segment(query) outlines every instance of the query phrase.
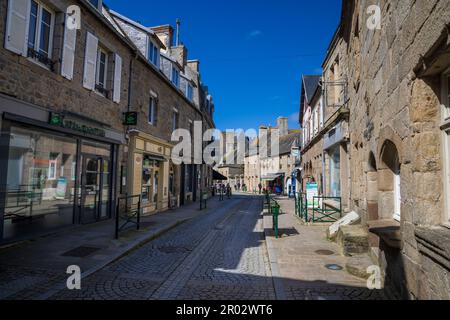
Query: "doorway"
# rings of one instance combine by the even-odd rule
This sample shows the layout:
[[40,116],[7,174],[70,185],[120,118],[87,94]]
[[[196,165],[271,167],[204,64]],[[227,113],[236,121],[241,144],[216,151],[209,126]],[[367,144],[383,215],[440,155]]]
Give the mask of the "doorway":
[[86,224],[96,222],[102,220],[109,219],[110,215],[110,206],[111,196],[110,192],[111,180],[111,163],[110,158],[91,154],[81,154],[81,161],[82,166],[81,171],[80,209],[81,219],[81,223]]

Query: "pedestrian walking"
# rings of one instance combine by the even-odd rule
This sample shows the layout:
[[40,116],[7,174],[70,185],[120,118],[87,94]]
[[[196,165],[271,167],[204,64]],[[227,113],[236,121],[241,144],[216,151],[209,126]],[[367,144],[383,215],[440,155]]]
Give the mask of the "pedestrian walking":
[[231,184],[227,184],[226,189],[226,194],[228,199],[231,199],[232,189],[230,185]]

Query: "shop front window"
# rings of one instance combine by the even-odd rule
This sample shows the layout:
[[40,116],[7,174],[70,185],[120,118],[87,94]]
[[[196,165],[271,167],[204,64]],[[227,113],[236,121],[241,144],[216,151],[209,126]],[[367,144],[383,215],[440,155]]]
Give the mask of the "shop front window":
[[[70,171],[63,168],[71,168],[76,160],[76,140],[63,136],[59,136],[41,131],[17,126],[11,126],[10,145],[8,157],[8,169],[6,185],[6,206],[4,216],[4,239],[17,236],[24,225],[19,222],[35,220],[39,221],[39,225],[49,227],[63,225],[72,223],[73,213],[74,191],[75,182],[72,178]],[[29,225],[27,229],[33,229]]]
[[143,203],[156,203],[158,195],[159,173],[159,165],[160,165],[159,161],[154,160],[149,156],[144,156],[143,160],[142,183],[142,190],[141,195]]
[[341,195],[340,173],[340,150],[339,146],[335,146],[330,152],[330,178],[331,196],[336,197],[340,197]]

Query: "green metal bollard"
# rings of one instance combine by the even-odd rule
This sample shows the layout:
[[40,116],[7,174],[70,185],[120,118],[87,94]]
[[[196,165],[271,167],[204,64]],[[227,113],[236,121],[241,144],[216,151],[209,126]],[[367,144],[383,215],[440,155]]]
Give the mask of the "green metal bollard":
[[276,239],[280,238],[279,237],[279,232],[278,221],[280,210],[280,206],[276,203],[274,203],[271,207],[272,214],[273,220],[273,231],[274,229]]

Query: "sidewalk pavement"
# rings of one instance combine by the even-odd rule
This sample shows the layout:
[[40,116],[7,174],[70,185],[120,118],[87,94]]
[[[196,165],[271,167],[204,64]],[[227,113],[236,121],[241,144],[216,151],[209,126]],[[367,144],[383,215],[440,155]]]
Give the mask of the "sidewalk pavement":
[[[193,203],[184,207],[150,216],[141,218],[141,226],[139,232],[134,225],[121,233],[118,240],[114,240],[115,224],[115,219],[87,225],[73,227],[58,231],[53,234],[0,249],[0,299],[46,299],[64,287],[69,276],[66,272],[68,266],[75,265],[80,267],[82,274],[82,278],[86,277],[125,255],[134,249],[156,238],[173,228],[195,217],[211,212],[222,204],[215,198],[208,200],[208,209],[199,211],[199,203]],[[75,249],[82,257],[77,257],[64,255]]]
[[[280,239],[275,239],[272,227],[272,216],[264,212],[264,226],[268,251],[273,275],[277,299],[285,299],[294,300],[301,299],[321,300],[385,299],[382,291],[374,291],[367,289],[366,281],[349,274],[345,270],[345,265],[349,258],[340,255],[338,245],[326,239],[326,230],[330,224],[310,225],[303,225],[299,219],[294,215],[294,200],[280,197],[275,199],[280,203],[282,213],[279,217],[279,227]],[[337,264],[344,269],[337,271],[333,271],[326,268],[327,264]],[[318,250],[326,250],[319,253]]]

